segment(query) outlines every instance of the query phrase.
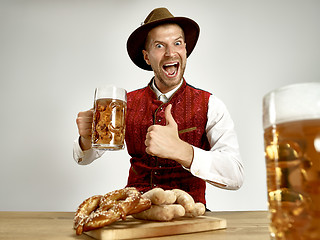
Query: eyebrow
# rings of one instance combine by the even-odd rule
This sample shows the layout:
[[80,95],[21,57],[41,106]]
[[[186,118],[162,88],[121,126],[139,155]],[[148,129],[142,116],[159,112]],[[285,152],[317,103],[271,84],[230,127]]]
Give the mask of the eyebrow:
[[174,40],[176,41],[180,39],[183,39],[184,41],[184,37],[183,36],[179,36],[179,37]]
[[[183,39],[184,40],[183,36],[181,36],[177,37],[175,40],[174,38],[174,42],[179,41],[177,40]],[[165,42],[159,40],[155,40],[154,43],[157,44],[159,43],[162,44]]]

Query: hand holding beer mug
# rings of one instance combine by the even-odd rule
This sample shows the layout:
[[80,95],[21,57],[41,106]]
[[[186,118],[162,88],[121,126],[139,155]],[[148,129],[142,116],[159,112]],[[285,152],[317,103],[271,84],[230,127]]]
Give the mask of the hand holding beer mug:
[[301,83],[287,86],[276,90],[266,95],[263,100],[263,119],[266,165],[267,171],[268,200],[269,204],[270,220],[270,227],[271,239],[284,240],[313,240],[320,239],[320,83]]
[[94,111],[92,129],[92,147],[95,148],[107,150],[119,150],[124,148],[125,129],[126,125],[127,93],[125,89],[119,88],[112,86],[102,87],[96,88],[95,92],[94,105]]

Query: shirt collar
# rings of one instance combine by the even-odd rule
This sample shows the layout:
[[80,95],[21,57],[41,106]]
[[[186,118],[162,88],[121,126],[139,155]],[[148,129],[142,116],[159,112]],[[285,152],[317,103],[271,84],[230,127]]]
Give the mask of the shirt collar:
[[156,87],[154,79],[152,81],[152,88],[156,94],[157,95],[157,99],[158,99],[166,103],[178,89],[182,84],[183,83],[182,79],[181,81],[177,87],[176,87],[172,90],[164,94]]

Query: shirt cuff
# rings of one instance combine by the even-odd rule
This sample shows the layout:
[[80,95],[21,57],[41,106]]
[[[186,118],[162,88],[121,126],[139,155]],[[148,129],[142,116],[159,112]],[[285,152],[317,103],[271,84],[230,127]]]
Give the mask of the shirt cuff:
[[224,183],[225,181],[218,176],[211,172],[210,170],[212,167],[212,162],[209,155],[212,153],[210,151],[206,151],[202,149],[193,146],[194,150],[194,157],[189,171],[195,176],[200,178],[211,184],[221,188],[224,188],[228,186]]
[[74,160],[78,163],[82,161],[82,159],[84,156],[84,154],[79,144],[79,139],[77,139],[74,141],[73,148],[73,156]]
[[192,163],[190,167],[190,172],[197,177],[206,178],[210,177],[206,175],[208,175],[208,171],[205,171],[211,168],[211,161],[208,160],[203,152],[205,151],[201,149],[193,146],[194,152],[194,157]]
[[79,138],[74,141],[73,150],[73,157],[76,162],[81,165],[85,165],[89,164],[95,160],[96,159],[102,156],[104,152],[103,150],[99,150],[91,148],[91,149],[83,151],[80,146],[79,142]]

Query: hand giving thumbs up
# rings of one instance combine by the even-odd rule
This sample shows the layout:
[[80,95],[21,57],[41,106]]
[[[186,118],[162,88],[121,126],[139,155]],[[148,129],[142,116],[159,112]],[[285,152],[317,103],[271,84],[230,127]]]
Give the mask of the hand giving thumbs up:
[[145,142],[146,148],[146,152],[151,155],[159,157],[164,158],[175,160],[186,167],[190,167],[193,157],[193,149],[191,145],[183,141],[179,137],[178,130],[178,126],[171,113],[172,106],[170,103],[165,110],[166,126],[157,125],[153,125],[149,127],[147,133]]

